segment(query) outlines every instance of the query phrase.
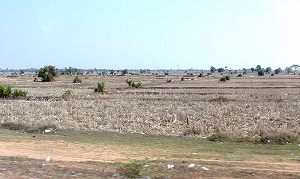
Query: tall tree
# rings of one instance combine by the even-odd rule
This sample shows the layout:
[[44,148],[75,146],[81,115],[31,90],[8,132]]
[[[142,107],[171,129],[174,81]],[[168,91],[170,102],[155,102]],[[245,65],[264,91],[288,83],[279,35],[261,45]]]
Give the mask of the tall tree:
[[261,71],[262,69],[261,65],[257,65],[256,67],[256,71]]
[[271,67],[267,67],[265,71],[266,73],[270,73],[272,71]]
[[294,69],[294,73],[296,73],[297,70],[300,66],[300,65],[295,64],[290,67],[293,69]]
[[216,68],[212,66],[211,66],[210,70],[212,74],[213,73],[216,71]]

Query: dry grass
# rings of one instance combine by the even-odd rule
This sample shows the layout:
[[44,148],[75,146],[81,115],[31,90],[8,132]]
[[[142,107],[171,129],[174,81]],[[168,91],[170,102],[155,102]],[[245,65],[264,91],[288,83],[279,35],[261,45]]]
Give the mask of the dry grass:
[[[14,78],[9,78],[0,75],[0,82],[28,90],[30,100],[1,100],[0,122],[21,122],[29,125],[52,124],[64,129],[113,131],[125,133],[140,133],[166,135],[188,135],[204,137],[212,136],[218,131],[222,131],[222,135],[234,139],[261,140],[263,133],[278,135],[283,134],[299,139],[300,117],[300,84],[299,76],[285,75],[278,75],[274,77],[253,77],[249,74],[239,78],[231,75],[231,80],[226,83],[218,83],[218,74],[214,76],[201,78],[190,81],[180,81],[180,75],[167,76],[172,79],[172,83],[166,83],[165,79],[158,79],[154,76],[134,76],[129,78],[143,82],[142,89],[128,88],[125,82],[127,77],[107,77],[87,75],[81,76],[82,84],[72,84],[73,76],[60,77],[57,81],[49,83],[39,83],[33,82],[33,76],[25,76]],[[93,89],[99,80],[107,83],[107,94],[94,94]],[[61,97],[67,89],[72,91],[72,97],[66,101]],[[46,96],[48,100],[44,100]]]

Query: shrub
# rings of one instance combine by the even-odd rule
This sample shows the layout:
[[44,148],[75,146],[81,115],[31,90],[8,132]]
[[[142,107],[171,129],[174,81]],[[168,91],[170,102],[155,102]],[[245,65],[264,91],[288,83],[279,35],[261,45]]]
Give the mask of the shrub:
[[13,97],[20,97],[18,96],[26,97],[28,93],[27,91],[20,89],[15,89],[12,94]]
[[48,124],[35,126],[30,126],[22,123],[6,122],[8,123],[4,123],[0,126],[9,130],[14,130],[23,132],[32,133],[44,133],[46,129],[51,129],[51,132],[55,132],[57,129],[57,127],[56,126],[52,124]]
[[230,80],[230,76],[224,76],[220,78],[219,81],[224,82],[228,80]]
[[181,81],[184,81],[184,77],[181,77]]
[[12,90],[10,86],[2,85],[0,85],[0,98],[7,98],[11,96],[12,92]]
[[172,80],[173,79],[167,79],[167,83],[170,83]]
[[203,73],[200,73],[198,76],[198,78],[203,77]]
[[238,74],[237,77],[242,77],[243,75],[242,74]]
[[70,90],[66,90],[68,91],[65,91],[64,95],[69,96],[73,95],[72,94],[72,91]]
[[225,82],[226,81],[226,77],[222,77],[218,80],[221,82]]
[[105,84],[106,83],[102,82],[97,84],[97,88],[94,89],[95,92],[99,92],[104,93],[105,91]]
[[42,68],[38,71],[38,77],[41,77],[43,82],[49,82],[54,80],[54,77],[58,76],[57,75],[57,71],[55,67],[56,66],[54,66],[48,65],[50,66],[46,66]]
[[141,87],[142,83],[140,82],[133,82],[132,85],[132,87],[139,88]]
[[62,98],[66,100],[70,98],[72,95],[72,91],[70,90],[66,90],[62,96]]
[[209,141],[216,142],[222,142],[226,140],[228,140],[228,138],[224,135],[221,134],[221,133],[218,133],[214,134],[210,135],[212,136],[207,137],[208,142]]
[[131,87],[140,88],[142,84],[139,80],[139,82],[134,82],[134,81],[130,79],[126,79],[126,82],[130,88]]
[[127,83],[129,87],[131,87],[133,82],[131,79],[126,79],[126,83]]
[[73,79],[73,83],[82,83],[82,80],[77,76]]
[[292,143],[297,141],[297,137],[296,137],[292,135],[287,133],[283,133],[271,134],[267,133],[269,134],[262,134],[259,140],[259,142],[263,143],[264,144],[281,144]]
[[7,98],[12,96],[13,97],[25,96],[29,93],[27,91],[20,89],[18,89],[12,90],[10,86],[4,85],[0,85],[0,98]]
[[126,164],[120,164],[120,165],[117,170],[123,175],[129,178],[137,178],[141,177],[144,171],[144,162],[134,161]]

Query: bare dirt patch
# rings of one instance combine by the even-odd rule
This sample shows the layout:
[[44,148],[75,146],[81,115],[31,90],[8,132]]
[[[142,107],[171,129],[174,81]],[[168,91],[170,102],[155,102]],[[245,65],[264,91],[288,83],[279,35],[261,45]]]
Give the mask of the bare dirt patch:
[[26,157],[34,159],[39,159],[44,160],[47,156],[51,156],[52,160],[67,161],[75,161],[79,162],[88,161],[109,162],[122,161],[128,160],[127,155],[131,155],[135,154],[135,152],[125,147],[119,147],[101,144],[90,144],[70,143],[62,141],[50,141],[44,140],[42,141],[28,141],[6,142],[0,142],[0,156],[22,157]]

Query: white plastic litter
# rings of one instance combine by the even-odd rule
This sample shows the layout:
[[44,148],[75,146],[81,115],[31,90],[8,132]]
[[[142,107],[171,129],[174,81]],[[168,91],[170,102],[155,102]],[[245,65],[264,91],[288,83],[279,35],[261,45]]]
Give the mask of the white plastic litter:
[[174,165],[170,164],[167,164],[166,169],[169,170],[174,168]]
[[51,160],[51,156],[48,156],[46,159],[47,163],[48,162]]
[[43,132],[48,133],[50,132],[54,129],[51,128],[47,129]]
[[194,165],[196,164],[192,163],[188,165],[188,168],[192,168],[196,166]]
[[208,171],[209,169],[205,167],[202,167],[202,169]]

